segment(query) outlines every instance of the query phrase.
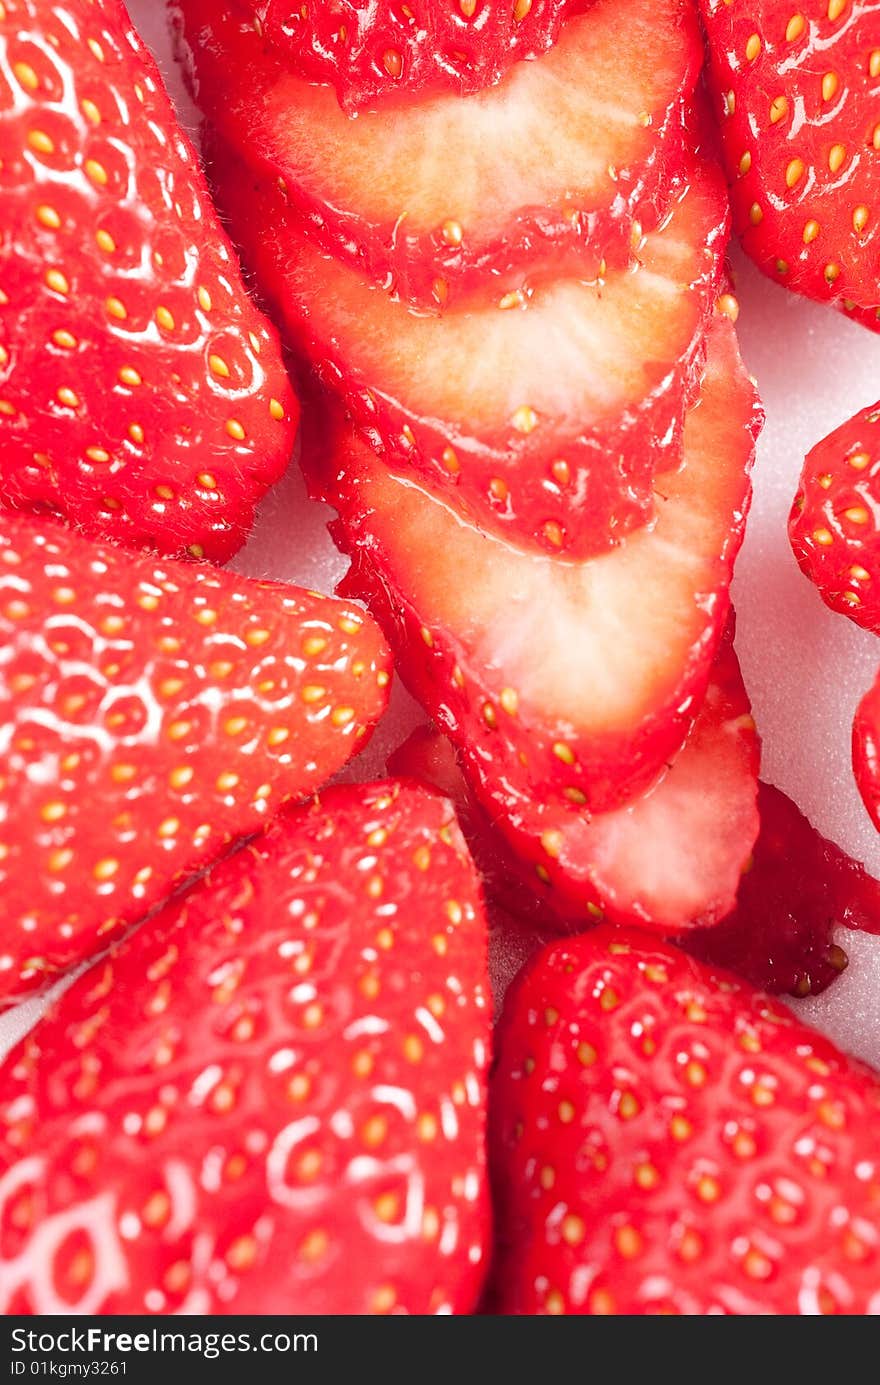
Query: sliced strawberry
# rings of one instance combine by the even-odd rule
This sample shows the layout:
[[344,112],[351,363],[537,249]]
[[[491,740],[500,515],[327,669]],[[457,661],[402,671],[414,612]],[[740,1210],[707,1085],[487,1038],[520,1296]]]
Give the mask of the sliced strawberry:
[[874,684],[862,698],[854,720],[852,738],[852,755],[855,778],[865,806],[876,827],[880,832],[880,673]]
[[299,413],[274,332],[248,299],[232,249],[217,219],[192,149],[179,125],[155,64],[136,36],[119,0],[69,0],[52,6],[39,0],[5,0],[0,7],[0,499],[10,506],[57,511],[95,537],[108,537],[169,552],[226,559],[243,543],[257,502],[289,462]]
[[423,790],[389,783],[333,789],[318,803],[288,813],[248,847],[224,862],[80,980],[8,1059],[0,1075],[0,1148],[4,1173],[0,1201],[0,1295],[4,1312],[63,1313],[331,1314],[468,1312],[473,1309],[482,1278],[488,1222],[484,1143],[486,1066],[489,1044],[485,925],[476,876],[448,802]]
[[682,744],[703,694],[729,608],[728,587],[750,497],[749,474],[759,416],[754,389],[742,369],[731,324],[720,316],[714,330],[702,401],[688,416],[682,470],[657,480],[659,519],[612,552],[577,565],[518,551],[464,523],[446,504],[389,470],[349,428],[324,464],[323,491],[342,516],[336,535],[355,560],[345,590],[369,601],[396,650],[402,677],[444,731],[486,765],[486,775],[542,801],[607,808],[648,785]]
[[507,867],[510,881],[519,880],[567,925],[579,928],[604,917],[616,923],[637,923],[668,936],[717,923],[733,909],[743,870],[747,867],[758,832],[757,784],[759,744],[736,657],[729,639],[722,646],[705,699],[687,741],[655,788],[615,809],[591,815],[586,809],[544,801],[527,787],[495,772],[490,760],[467,748],[461,754],[463,770],[494,829],[502,836],[519,865]]
[[359,747],[386,705],[390,660],[378,630],[362,610],[282,584],[253,582],[200,565],[148,559],[89,542],[53,523],[8,515],[0,517],[0,878],[4,918],[0,948],[0,1005],[7,1003],[106,945],[110,937],[167,897],[178,882],[220,855],[232,839],[254,832],[287,801],[317,790]]
[[835,941],[834,933],[841,928],[880,932],[880,883],[867,874],[865,868],[816,831],[788,797],[769,784],[761,784],[759,795],[760,830],[752,861],[741,879],[734,912],[714,928],[691,931],[682,945],[701,960],[732,970],[762,989],[802,997],[824,991],[843,971],[848,961],[846,950]]
[[492,1158],[499,1241],[495,1277],[498,1310],[510,1314],[579,1314],[796,1315],[876,1313],[880,1239],[880,1085],[875,1075],[798,1021],[786,1007],[642,934],[604,929],[545,948],[509,994],[500,1032],[493,1090]]
[[484,776],[478,758],[465,754],[456,758],[444,737],[435,730],[414,735],[389,759],[389,770],[425,781],[453,800],[491,901],[536,931],[564,925],[582,928],[602,917],[667,933],[706,927],[726,917],[734,906],[758,831],[757,792],[758,742],[731,641],[732,629],[724,643],[705,702],[688,740],[656,789],[616,810],[597,814],[553,809]]
[[698,24],[691,0],[599,0],[567,23],[557,47],[540,62],[517,66],[497,89],[464,100],[457,93],[347,120],[328,89],[299,78],[228,5],[212,0],[178,0],[188,67],[199,104],[224,141],[265,176],[283,178],[290,204],[328,251],[354,264],[379,283],[392,284],[399,297],[433,309],[460,301],[463,290],[497,300],[568,257],[584,279],[600,275],[603,262],[624,264],[642,229],[651,229],[667,208],[671,184],[684,161],[682,110],[693,89],[703,55]]
[[406,0],[323,0],[309,7],[289,0],[233,0],[238,9],[255,17],[255,27],[279,49],[285,63],[311,82],[333,84],[340,105],[352,115],[373,104],[430,91],[451,91],[458,97],[495,84],[513,62],[543,55],[556,41],[564,18],[584,8],[595,0]]
[[715,105],[720,117],[736,227],[749,254],[765,273],[810,298],[871,308],[880,302],[880,124],[880,36],[876,0],[814,0],[800,10],[788,0],[699,0],[709,44]]
[[322,253],[299,232],[278,189],[263,184],[242,196],[243,167],[227,161],[219,181],[220,196],[268,298],[273,301],[295,348],[344,399],[361,428],[388,457],[455,491],[456,502],[476,519],[520,542],[581,557],[606,548],[651,517],[654,468],[678,464],[687,394],[703,360],[706,323],[717,294],[725,216],[723,190],[710,166],[693,169],[693,179],[664,229],[647,238],[642,268],[610,275],[604,286],[564,278],[544,285],[524,304],[433,317],[417,316],[347,267]]
[[802,570],[814,582],[827,605],[868,629],[880,634],[880,402],[860,412],[816,445],[807,456],[788,526],[794,553]]

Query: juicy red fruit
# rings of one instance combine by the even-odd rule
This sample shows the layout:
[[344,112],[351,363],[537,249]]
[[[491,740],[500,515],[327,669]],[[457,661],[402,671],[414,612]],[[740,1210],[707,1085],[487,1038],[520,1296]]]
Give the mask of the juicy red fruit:
[[880,932],[880,885],[861,865],[816,831],[788,797],[769,784],[761,784],[759,794],[760,830],[753,857],[740,882],[735,910],[715,928],[692,931],[681,944],[700,959],[732,970],[763,990],[802,997],[825,990],[847,966],[847,953],[834,936],[842,928]]
[[[880,301],[880,141],[876,116],[880,93],[880,37],[875,0],[814,0],[800,8],[786,0],[751,0],[733,5],[726,0],[700,0],[710,51],[713,98],[721,126],[735,222],[746,250],[765,273],[796,291],[818,300],[874,310]],[[876,312],[855,314],[876,328]]]
[[852,736],[852,756],[855,779],[866,808],[876,827],[880,832],[880,674],[873,685],[860,701],[854,720]]
[[54,523],[0,514],[0,847],[0,885],[4,906],[0,943],[0,1007],[107,945],[113,936],[166,898],[178,883],[222,854],[231,840],[257,831],[287,801],[315,791],[359,749],[386,705],[391,660],[376,625],[357,607],[282,584],[254,582],[201,565],[149,559],[91,543]]
[[256,503],[289,462],[299,413],[274,333],[247,297],[233,252],[214,212],[196,157],[177,120],[155,64],[135,35],[122,4],[69,0],[50,6],[31,0],[6,0],[0,20],[0,492],[7,506],[56,510],[94,537],[109,537],[171,553],[226,559],[241,545],[250,527]]
[[280,48],[287,62],[311,81],[331,83],[343,108],[352,113],[378,100],[446,88],[460,95],[494,84],[513,61],[537,57],[553,45],[566,14],[585,8],[592,0],[405,0],[337,0],[305,6],[286,0],[235,0],[239,7],[254,14],[268,40]]
[[493,1088],[492,1154],[499,1242],[495,1278],[499,1311],[515,1314],[867,1314],[875,1311],[880,1250],[880,1086],[874,1075],[797,1021],[786,1007],[644,935],[605,928],[545,949],[510,991],[497,1041],[498,1059]]
[[817,444],[805,459],[800,488],[793,505],[788,528],[793,549],[802,571],[813,581],[827,605],[867,629],[880,633],[880,526],[878,522],[880,495],[880,403],[861,411]]
[[671,191],[686,161],[683,114],[702,66],[702,40],[693,0],[599,0],[567,23],[555,48],[538,63],[520,64],[495,88],[467,97],[448,93],[346,118],[330,90],[299,77],[279,51],[272,51],[232,7],[217,0],[175,0],[183,54],[196,100],[221,142],[269,183],[283,179],[290,211],[328,251],[411,303],[434,312],[472,301],[495,302],[568,266],[583,279],[601,277],[607,265],[622,266],[668,210]]
[[0,1076],[0,1145],[4,1170],[0,1223],[0,1275],[4,1311],[40,1313],[435,1313],[472,1311],[482,1279],[488,1224],[484,1139],[489,1020],[485,971],[485,929],[476,877],[448,802],[424,791],[391,783],[330,789],[320,803],[292,811],[76,982],[45,1021],[9,1056]]

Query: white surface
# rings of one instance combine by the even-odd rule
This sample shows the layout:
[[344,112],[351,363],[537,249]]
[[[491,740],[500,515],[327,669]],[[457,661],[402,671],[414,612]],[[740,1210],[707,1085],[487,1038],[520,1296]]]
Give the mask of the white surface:
[[[758,381],[768,415],[755,476],[755,499],[734,589],[738,614],[738,647],[764,745],[764,776],[788,792],[820,829],[880,876],[880,841],[862,807],[852,780],[849,743],[853,710],[880,661],[880,645],[843,618],[829,613],[796,567],[787,541],[786,520],[806,450],[852,413],[880,397],[880,339],[829,310],[795,299],[738,260],[738,293],[743,308],[739,324],[743,355]],[[250,573],[294,580],[329,591],[346,567],[324,532],[328,511],[305,501],[300,477],[293,471],[266,501],[258,529],[236,566]],[[852,958],[849,969],[822,997],[803,1003],[799,1009],[845,1046],[880,1065],[880,939],[845,933],[840,939]],[[180,84],[171,67],[160,0],[128,0],[133,19],[158,54],[176,98],[181,98]],[[387,749],[416,718],[411,705],[398,689],[393,710],[368,751],[369,772],[378,772]],[[0,1018],[0,1051],[23,1032],[42,1007],[35,1001]],[[181,99],[183,118],[192,129],[192,109]]]

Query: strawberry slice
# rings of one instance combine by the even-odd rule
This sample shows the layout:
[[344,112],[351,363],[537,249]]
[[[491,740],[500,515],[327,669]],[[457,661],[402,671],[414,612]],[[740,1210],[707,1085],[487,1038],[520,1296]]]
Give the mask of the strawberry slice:
[[789,533],[794,553],[803,572],[814,582],[826,604],[865,628],[880,634],[880,402],[861,411],[815,446],[807,456],[789,522]]
[[741,541],[750,492],[749,475],[759,417],[755,392],[740,363],[733,328],[721,315],[713,329],[702,401],[687,417],[684,466],[657,480],[657,525],[629,536],[620,549],[576,565],[519,551],[465,524],[446,504],[390,469],[348,428],[321,467],[324,496],[341,511],[336,537],[355,560],[345,590],[369,602],[397,652],[401,675],[438,725],[485,764],[487,774],[543,801],[608,808],[648,785],[683,742],[701,700],[727,615],[733,563]]
[[299,412],[273,330],[248,299],[232,249],[217,219],[192,148],[179,126],[155,64],[136,36],[119,0],[69,0],[54,6],[38,0],[4,0],[0,13],[0,497],[9,506],[59,512],[95,538],[107,537],[168,552],[225,560],[243,543],[257,502],[289,463]]
[[875,826],[880,832],[880,673],[874,684],[861,700],[854,719],[852,738],[852,756],[855,779],[866,808]]
[[[459,754],[470,794],[481,804],[482,813],[472,803],[462,817],[491,892],[505,909],[529,917],[533,894],[542,904],[535,921],[543,927],[550,912],[565,926],[580,929],[604,917],[618,924],[636,923],[668,936],[705,928],[725,918],[734,907],[743,870],[747,868],[758,831],[757,785],[759,743],[729,632],[716,662],[708,690],[687,742],[653,790],[613,810],[592,815],[586,810],[550,803],[494,772],[491,761],[466,748]],[[395,757],[395,772],[407,772],[405,758]]]
[[835,931],[844,928],[877,932],[880,928],[880,882],[868,875],[864,867],[819,833],[786,795],[764,782],[759,789],[760,831],[752,859],[741,879],[734,911],[716,927],[690,931],[681,944],[701,960],[732,970],[763,990],[803,997],[823,992],[848,965],[847,951],[834,940]]
[[107,944],[111,937],[168,896],[177,883],[223,853],[232,839],[255,832],[288,800],[317,790],[361,745],[386,704],[391,661],[374,622],[346,603],[276,583],[257,583],[201,565],[156,560],[96,545],[53,523],[5,514],[0,519],[0,876],[4,912],[0,957],[0,1005],[9,1003]]
[[546,948],[510,991],[498,1039],[499,1054],[493,1084],[492,1158],[499,1241],[495,1277],[498,1310],[505,1314],[756,1315],[875,1314],[880,1228],[877,1144],[880,1133],[880,1085],[876,1076],[797,1020],[787,1007],[639,932],[604,929]]
[[[736,227],[749,254],[766,274],[809,298],[874,308],[880,300],[880,174],[878,108],[880,96],[880,31],[875,0],[829,0],[799,9],[787,0],[747,0],[732,6],[728,0],[700,0],[710,51],[714,102],[720,117]],[[876,329],[876,314],[857,314]]]
[[82,977],[8,1059],[0,1075],[0,1147],[2,1154],[0,1297],[4,1313],[296,1314],[443,1313],[472,1311],[480,1287],[489,1225],[485,1167],[485,1077],[489,1043],[485,926],[475,873],[448,802],[423,790],[388,783],[331,789],[319,803],[290,812]]
[[307,7],[289,0],[234,0],[239,9],[254,16],[254,27],[280,49],[284,62],[309,81],[334,85],[339,104],[352,115],[374,104],[427,91],[446,90],[460,96],[495,84],[514,61],[538,57],[556,42],[565,15],[582,9],[594,0],[405,0],[332,0]]
[[290,205],[329,252],[359,267],[378,283],[392,284],[399,297],[435,310],[478,292],[496,301],[567,259],[575,272],[588,279],[603,273],[602,262],[625,264],[632,244],[666,212],[671,184],[684,161],[683,108],[693,90],[703,56],[698,23],[691,0],[595,0],[585,14],[569,20],[555,49],[540,62],[518,65],[497,89],[464,99],[457,93],[347,119],[328,90],[297,76],[232,9],[217,0],[176,0],[187,64],[198,103],[221,138],[264,177],[284,180]]
[[721,183],[709,165],[699,167],[664,229],[647,238],[640,270],[610,274],[604,286],[565,278],[546,283],[524,304],[434,317],[417,316],[349,268],[319,251],[298,230],[277,187],[261,186],[242,197],[243,168],[227,162],[218,186],[237,233],[294,346],[323,380],[340,392],[360,427],[396,463],[448,488],[473,519],[521,543],[579,558],[604,550],[653,516],[653,471],[678,465],[684,411],[703,360],[706,325],[717,296],[726,214]]

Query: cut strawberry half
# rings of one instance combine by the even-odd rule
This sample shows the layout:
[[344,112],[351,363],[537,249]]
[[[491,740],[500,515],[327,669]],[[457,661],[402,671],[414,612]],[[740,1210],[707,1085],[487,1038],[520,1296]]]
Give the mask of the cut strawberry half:
[[[720,118],[736,228],[748,253],[767,275],[810,298],[873,309],[880,300],[880,124],[880,28],[876,0],[830,0],[798,8],[788,0],[700,0],[710,50],[714,103]],[[856,318],[877,329],[875,313],[856,312]]]
[[340,105],[352,114],[377,103],[434,90],[449,91],[458,96],[495,84],[513,62],[543,55],[556,40],[565,16],[587,7],[594,0],[377,0],[321,0],[315,5],[296,4],[293,0],[234,0],[239,9],[254,16],[256,26],[279,50],[285,63],[311,82],[333,84]]
[[269,1314],[467,1313],[475,1309],[488,1249],[489,1215],[485,1144],[489,1011],[486,982],[486,930],[477,878],[449,804],[432,793],[388,782],[338,787],[281,817],[266,833],[227,859],[74,984],[0,1069],[0,1309],[6,1314]]
[[359,749],[386,706],[391,657],[374,622],[352,605],[282,584],[255,582],[199,564],[152,559],[95,544],[53,522],[9,514],[0,516],[0,887],[4,907],[0,941],[0,1007],[100,949],[226,850],[232,840],[255,833],[288,801],[313,793]]
[[59,513],[91,536],[224,562],[245,542],[259,499],[286,468],[292,453],[299,412],[274,331],[247,296],[235,256],[216,214],[192,147],[180,127],[154,61],[136,35],[120,0],[72,0],[56,5],[36,0],[5,0],[0,6],[0,499],[5,505]]
[[540,269],[569,257],[585,279],[599,275],[603,262],[624,264],[630,252],[634,217],[649,230],[665,210],[672,181],[684,163],[683,108],[693,89],[703,56],[697,19],[691,0],[600,0],[566,24],[556,48],[540,62],[520,65],[495,90],[464,99],[457,93],[347,120],[329,90],[297,77],[227,5],[210,0],[178,0],[189,72],[199,104],[223,140],[264,175],[283,179],[290,205],[329,252],[352,262],[378,283],[392,284],[399,297],[436,310],[479,288],[491,300],[524,286]]
[[694,163],[688,185],[663,228],[646,239],[640,269],[610,275],[604,286],[568,278],[547,282],[525,303],[434,317],[419,316],[319,249],[299,232],[278,189],[264,184],[242,197],[243,168],[227,162],[219,192],[264,290],[286,325],[291,342],[323,381],[339,391],[363,431],[395,462],[454,489],[457,504],[479,523],[543,550],[583,557],[607,549],[630,530],[652,518],[654,470],[679,464],[683,415],[703,359],[706,328],[722,272],[727,202],[716,169]]
[[342,515],[337,537],[355,559],[345,590],[368,600],[397,651],[401,675],[440,727],[487,765],[487,775],[547,801],[607,808],[647,786],[682,744],[702,696],[728,612],[728,589],[749,503],[749,473],[760,416],[753,387],[741,366],[732,325],[720,314],[713,329],[701,401],[687,416],[684,465],[657,480],[657,524],[633,534],[615,551],[578,564],[520,551],[464,523],[446,503],[390,470],[350,428],[341,429],[336,449],[320,462],[319,488]]
[[880,634],[880,401],[855,415],[816,445],[807,456],[788,525],[792,547],[802,571],[816,584],[824,602],[832,609],[847,615],[858,625]]

